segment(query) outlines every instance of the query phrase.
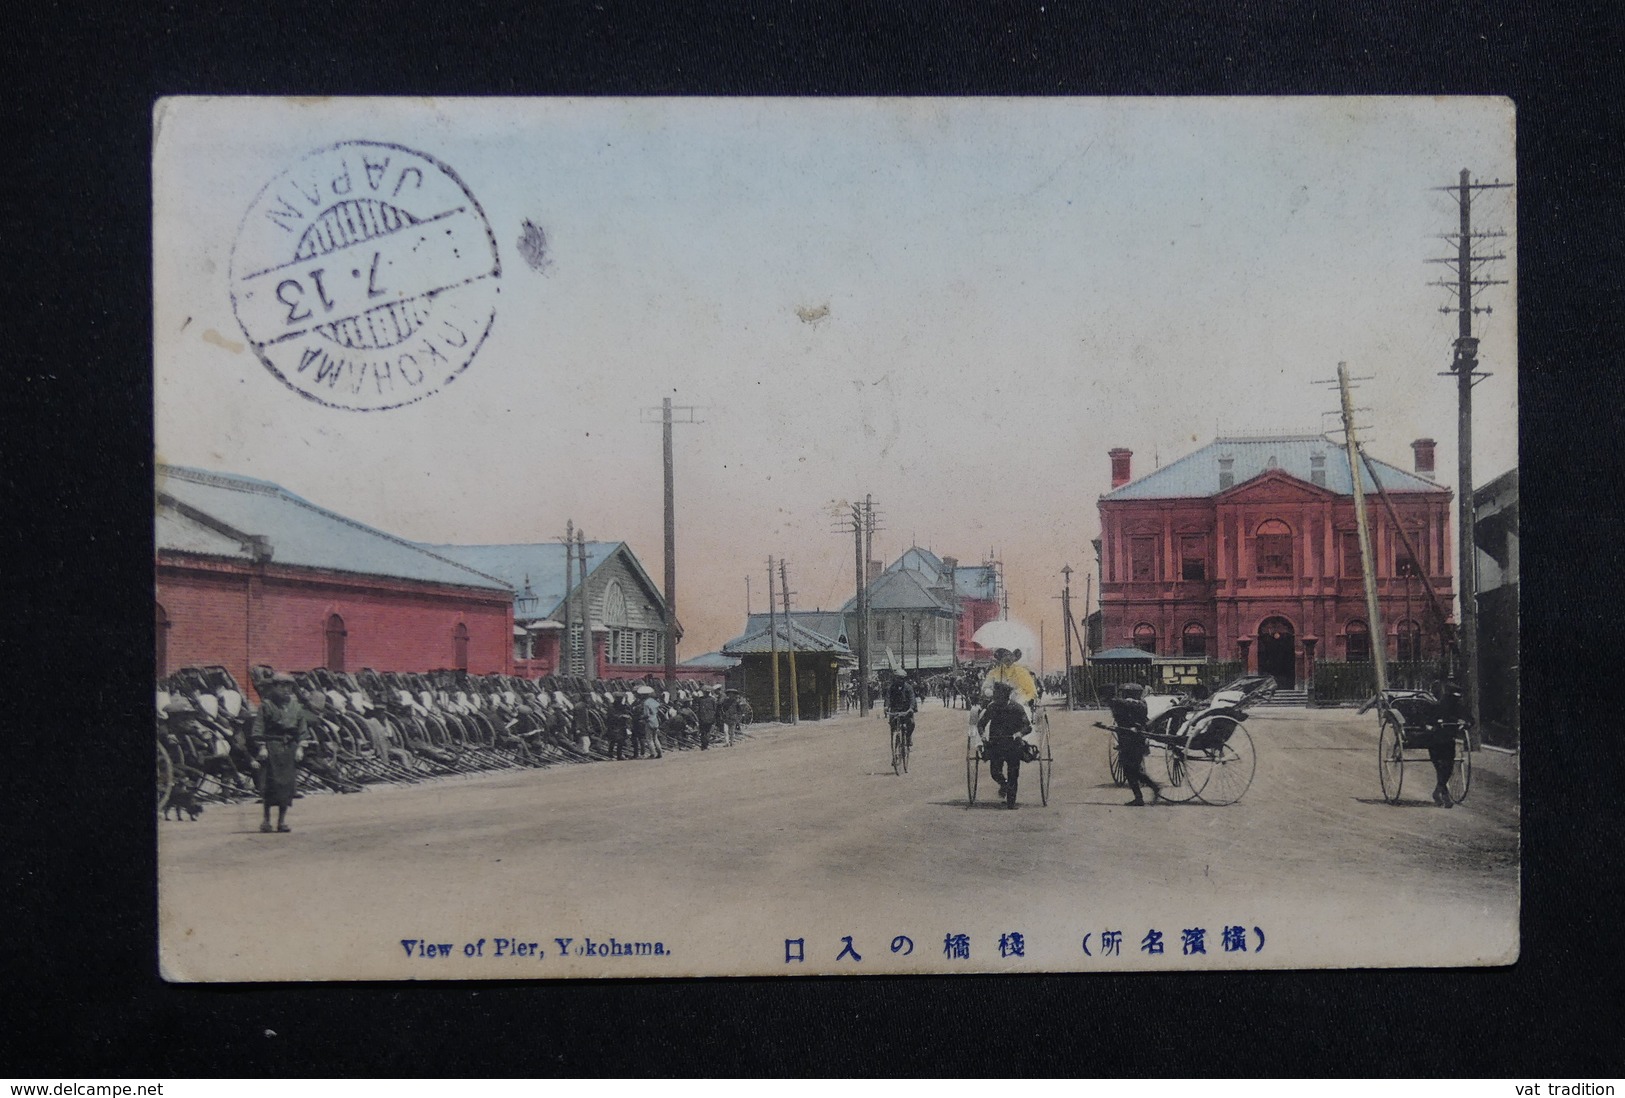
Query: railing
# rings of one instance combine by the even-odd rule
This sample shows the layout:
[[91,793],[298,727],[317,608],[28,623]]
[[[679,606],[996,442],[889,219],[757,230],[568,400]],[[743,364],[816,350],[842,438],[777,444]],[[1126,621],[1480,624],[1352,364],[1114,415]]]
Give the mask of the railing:
[[[1154,692],[1167,692],[1190,689],[1190,682],[1163,683],[1163,666],[1131,661],[1108,661],[1074,668],[1074,701],[1080,705],[1094,706],[1097,698],[1103,699],[1123,683],[1141,683]],[[1197,677],[1210,691],[1244,673],[1244,665],[1239,661],[1212,661],[1200,663],[1194,659],[1183,667],[1198,666]]]
[[[1313,666],[1312,681],[1309,687],[1310,705],[1315,706],[1333,706],[1364,703],[1376,693],[1375,665],[1369,661],[1345,662],[1317,660]],[[1385,663],[1389,688],[1399,690],[1429,690],[1439,675],[1439,663],[1435,660],[1399,662],[1391,660]]]

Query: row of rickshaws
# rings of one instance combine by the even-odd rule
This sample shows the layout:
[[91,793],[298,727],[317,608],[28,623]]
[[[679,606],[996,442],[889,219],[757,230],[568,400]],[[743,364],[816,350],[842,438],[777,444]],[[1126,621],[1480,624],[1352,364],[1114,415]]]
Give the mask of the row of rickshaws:
[[[1134,730],[1144,737],[1152,751],[1144,763],[1147,773],[1165,776],[1163,798],[1177,802],[1197,801],[1211,805],[1233,805],[1248,791],[1256,773],[1256,753],[1252,738],[1244,726],[1247,710],[1276,692],[1277,682],[1271,675],[1241,675],[1213,691],[1147,696],[1147,722]],[[1436,758],[1450,759],[1448,789],[1455,804],[1465,799],[1471,787],[1473,743],[1466,713],[1455,690],[1445,683],[1432,690],[1385,690],[1372,697],[1358,712],[1377,711],[1379,721],[1378,776],[1384,799],[1392,805],[1400,803],[1408,768],[1433,779]],[[1039,768],[1041,804],[1048,805],[1054,768],[1048,713],[1036,707],[1027,755]],[[968,738],[966,760],[967,806],[975,806],[980,773],[987,760],[985,745],[974,731]],[[1119,723],[1095,725],[1108,732],[1107,766],[1114,784],[1126,784],[1117,737],[1128,730]]]
[[[421,673],[362,671],[352,673],[318,669],[293,673],[297,695],[310,714],[314,743],[307,749],[297,778],[302,791],[355,792],[374,782],[409,783],[431,777],[594,761],[639,754],[654,747],[637,735],[638,687],[649,687],[661,700],[660,749],[683,749],[697,745],[697,725],[689,705],[696,691],[684,686],[669,695],[657,679],[595,681],[572,675],[535,679],[447,670]],[[157,682],[156,780],[159,809],[166,807],[176,787],[185,787],[189,799],[228,801],[256,796],[259,766],[251,739],[254,710],[228,668],[214,666],[179,670]],[[729,740],[751,721],[748,703],[736,698]],[[263,696],[273,672],[268,666],[252,668],[256,688]]]

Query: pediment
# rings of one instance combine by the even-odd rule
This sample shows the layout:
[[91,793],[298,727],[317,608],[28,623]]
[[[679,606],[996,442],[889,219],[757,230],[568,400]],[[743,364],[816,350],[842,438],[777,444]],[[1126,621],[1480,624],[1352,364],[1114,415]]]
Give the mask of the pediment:
[[1278,469],[1271,469],[1216,496],[1218,502],[1228,504],[1317,502],[1336,498],[1336,494],[1325,488],[1299,479]]

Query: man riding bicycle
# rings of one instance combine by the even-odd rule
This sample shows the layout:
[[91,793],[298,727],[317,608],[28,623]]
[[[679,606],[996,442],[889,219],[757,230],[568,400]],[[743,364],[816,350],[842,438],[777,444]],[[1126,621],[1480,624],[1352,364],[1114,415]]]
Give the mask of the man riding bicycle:
[[906,747],[911,748],[915,722],[914,715],[918,710],[918,699],[907,677],[902,675],[893,675],[885,693],[885,707],[888,720],[893,731],[902,730]]

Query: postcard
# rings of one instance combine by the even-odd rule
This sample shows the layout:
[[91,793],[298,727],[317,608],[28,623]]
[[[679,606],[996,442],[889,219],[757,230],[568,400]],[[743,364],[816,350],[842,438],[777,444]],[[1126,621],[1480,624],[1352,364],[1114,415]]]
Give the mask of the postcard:
[[1507,965],[1519,956],[1517,240],[1514,107],[1494,98],[430,99],[177,97],[153,106],[155,713],[160,971],[178,982],[1091,972]]

